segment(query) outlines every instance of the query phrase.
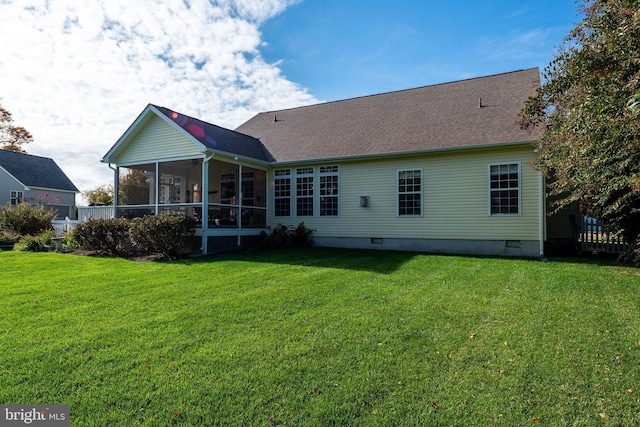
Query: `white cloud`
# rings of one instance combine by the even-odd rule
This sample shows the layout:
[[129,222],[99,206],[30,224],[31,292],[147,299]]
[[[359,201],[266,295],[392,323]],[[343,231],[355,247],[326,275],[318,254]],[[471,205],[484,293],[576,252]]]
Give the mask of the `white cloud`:
[[82,191],[112,181],[112,172],[99,161],[148,103],[158,104],[232,129],[259,111],[317,102],[305,89],[283,77],[277,64],[267,64],[258,52],[262,44],[259,25],[283,11],[298,0],[142,0],[133,2],[129,0],[3,0],[0,4],[0,39],[5,40],[0,58],[0,104],[13,113],[16,125],[25,126],[34,136],[35,142],[26,147],[29,153],[53,158]]

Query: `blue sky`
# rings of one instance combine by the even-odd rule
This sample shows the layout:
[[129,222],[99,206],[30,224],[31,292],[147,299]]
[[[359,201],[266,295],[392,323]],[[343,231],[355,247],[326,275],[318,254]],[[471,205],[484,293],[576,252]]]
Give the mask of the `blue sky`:
[[26,148],[29,153],[53,158],[82,191],[112,182],[112,171],[99,160],[150,102],[232,129],[260,112],[379,93],[535,67],[545,68],[566,35],[580,20],[573,0],[506,1],[310,0],[49,0],[0,0],[0,39],[5,40],[0,58],[0,104],[13,113],[15,124],[29,129],[36,140]]
[[508,0],[481,1],[333,0],[307,0],[288,8],[284,13],[266,22],[262,29],[263,39],[268,44],[260,50],[268,62],[281,61],[280,66],[285,77],[306,87],[315,97],[325,100],[334,100],[534,67],[544,68],[551,60],[562,40],[578,21],[575,4],[569,0],[518,1]]

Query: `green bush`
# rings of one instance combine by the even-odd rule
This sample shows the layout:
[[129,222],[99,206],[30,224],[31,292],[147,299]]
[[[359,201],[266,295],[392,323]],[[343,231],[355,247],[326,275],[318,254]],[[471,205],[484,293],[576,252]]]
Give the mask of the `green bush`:
[[635,267],[640,267],[640,237],[637,240],[629,245],[626,251],[619,255],[618,261],[619,263]]
[[310,246],[310,236],[314,231],[305,226],[303,221],[297,227],[287,226],[278,223],[274,229],[269,228],[267,232],[261,232],[262,239],[258,246],[259,248],[268,249],[281,249],[295,247],[301,247]]
[[44,231],[52,229],[51,221],[55,218],[56,214],[55,212],[45,207],[41,207],[33,206],[28,203],[21,203],[16,206],[6,205],[0,208],[0,229],[7,229],[12,230],[19,234],[24,236],[29,235],[35,236],[40,234]]
[[43,233],[35,236],[27,235],[23,236],[14,246],[14,251],[44,252],[49,251],[52,246],[52,238],[55,237],[55,233],[51,231],[46,231]]
[[169,258],[175,258],[185,251],[187,247],[189,238],[195,234],[195,227],[196,223],[193,218],[181,215],[170,214],[166,215],[146,216],[138,218],[134,218],[131,222],[130,235],[131,241],[135,246],[143,248],[149,251],[160,253]]
[[90,219],[75,226],[71,232],[72,239],[79,247],[83,249],[96,251],[113,255],[118,255],[125,252],[129,241],[129,231],[130,225],[129,220],[122,218],[114,218],[110,219]]
[[0,242],[17,242],[22,236],[14,230],[10,229],[6,228],[8,229],[0,229]]

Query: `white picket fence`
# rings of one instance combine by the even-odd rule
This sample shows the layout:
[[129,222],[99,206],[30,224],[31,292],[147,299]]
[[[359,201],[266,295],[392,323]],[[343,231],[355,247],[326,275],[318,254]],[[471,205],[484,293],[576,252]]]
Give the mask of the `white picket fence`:
[[108,219],[113,218],[113,214],[114,206],[89,206],[85,207],[78,207],[78,221],[83,222],[89,219]]
[[70,220],[68,217],[63,220],[53,220],[52,225],[55,231],[56,237],[60,237],[64,234],[72,230],[75,225],[93,218],[100,219],[109,219],[113,217],[113,206],[89,206],[87,207],[78,207],[78,220]]
[[68,217],[63,220],[52,220],[52,225],[55,231],[56,237],[60,237],[64,234],[72,230],[74,226],[82,222],[78,220],[70,220]]

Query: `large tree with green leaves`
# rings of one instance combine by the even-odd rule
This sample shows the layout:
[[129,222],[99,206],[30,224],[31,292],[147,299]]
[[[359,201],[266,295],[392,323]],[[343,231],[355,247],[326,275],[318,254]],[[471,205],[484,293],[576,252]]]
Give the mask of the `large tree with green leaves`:
[[640,0],[585,0],[583,7],[583,20],[569,33],[557,55],[543,73],[543,84],[535,97],[529,99],[521,113],[523,127],[546,126],[546,130],[540,140],[537,165],[549,179],[552,194],[558,197],[557,208],[578,202],[584,213],[605,219],[613,227],[622,231],[628,242],[637,242],[640,231],[640,108],[638,103],[640,99]]
[[0,105],[0,149],[26,153],[22,146],[33,141],[32,135],[23,127],[13,125],[13,118],[11,113]]

